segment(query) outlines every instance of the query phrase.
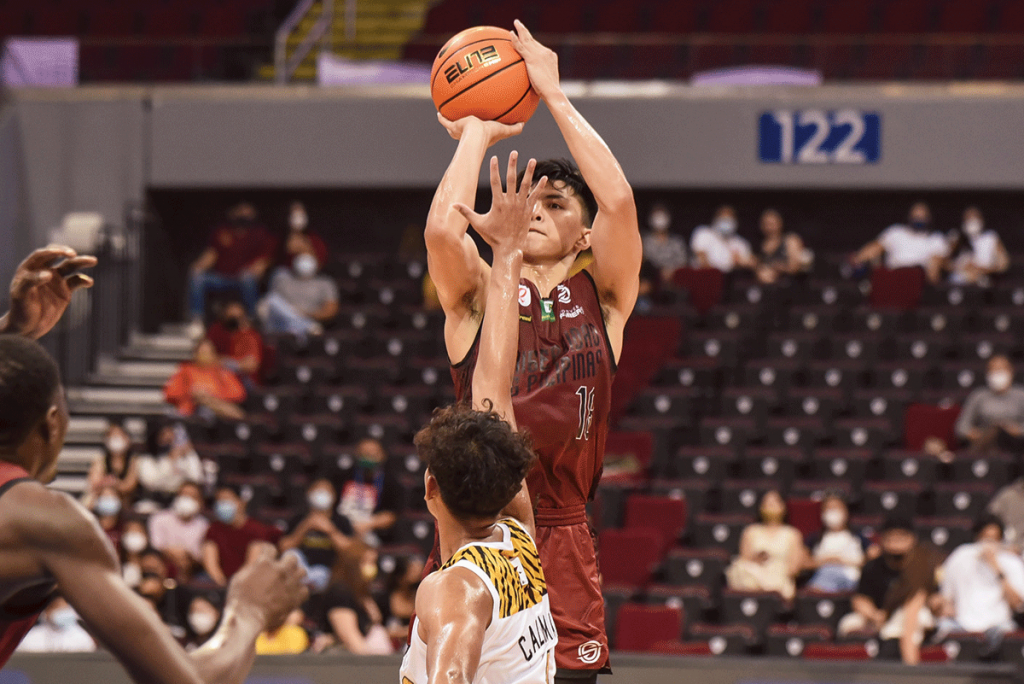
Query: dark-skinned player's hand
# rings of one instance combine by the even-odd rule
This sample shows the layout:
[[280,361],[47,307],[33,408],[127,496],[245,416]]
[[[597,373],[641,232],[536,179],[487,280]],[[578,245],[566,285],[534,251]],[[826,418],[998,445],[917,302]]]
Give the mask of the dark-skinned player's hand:
[[78,271],[97,265],[97,259],[92,256],[79,256],[71,247],[52,245],[34,251],[19,265],[11,282],[11,311],[0,319],[0,332],[19,334],[35,340],[50,331],[64,313],[75,290],[91,287],[94,279]]
[[541,194],[547,183],[547,176],[543,177],[536,185],[532,184],[536,162],[533,158],[528,162],[520,188],[516,187],[518,152],[512,151],[509,157],[505,186],[504,190],[500,178],[498,157],[491,157],[490,174],[492,197],[492,206],[486,214],[478,214],[466,205],[457,202],[453,207],[463,215],[480,235],[497,252],[506,249],[521,249],[527,237]]
[[293,554],[287,554],[282,558],[278,558],[274,546],[262,542],[253,559],[237,572],[228,586],[227,603],[254,610],[262,617],[266,631],[273,631],[280,627],[291,612],[302,604],[308,597],[308,590],[305,584],[306,572]]

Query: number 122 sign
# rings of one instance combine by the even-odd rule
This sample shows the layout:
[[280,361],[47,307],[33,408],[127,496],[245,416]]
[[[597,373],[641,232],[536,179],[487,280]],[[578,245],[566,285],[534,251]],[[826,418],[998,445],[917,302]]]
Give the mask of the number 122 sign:
[[759,158],[762,163],[805,164],[876,164],[880,158],[881,125],[879,113],[847,109],[834,111],[807,109],[803,110],[776,110],[762,113],[759,120]]

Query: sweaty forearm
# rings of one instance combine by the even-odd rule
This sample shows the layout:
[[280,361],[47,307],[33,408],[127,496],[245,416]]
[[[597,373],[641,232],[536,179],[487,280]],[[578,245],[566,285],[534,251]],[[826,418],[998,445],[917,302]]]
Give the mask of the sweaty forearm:
[[438,187],[429,210],[426,229],[427,246],[429,251],[433,242],[447,239],[460,243],[468,224],[459,213],[451,208],[453,204],[460,203],[472,206],[475,199],[481,165],[487,150],[487,137],[482,129],[474,127],[466,130],[460,140],[455,154]]
[[488,315],[483,319],[477,367],[472,380],[473,388],[474,408],[485,409],[481,404],[485,399],[491,401],[493,409],[514,425],[514,416],[512,411],[510,389],[514,374],[515,359],[518,346],[518,279],[522,264],[523,255],[520,249],[496,251],[488,286],[487,307]]
[[191,654],[192,658],[204,681],[210,684],[242,684],[251,668],[254,660],[256,639],[264,627],[262,620],[256,612],[236,603],[227,607],[220,627],[214,635],[203,647]]

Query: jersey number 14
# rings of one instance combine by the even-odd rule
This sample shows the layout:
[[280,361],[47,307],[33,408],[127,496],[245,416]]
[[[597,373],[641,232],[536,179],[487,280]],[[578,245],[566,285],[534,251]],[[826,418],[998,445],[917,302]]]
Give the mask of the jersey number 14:
[[583,440],[588,439],[592,421],[595,398],[595,391],[585,386],[580,386],[576,393],[579,397],[579,424],[577,440]]

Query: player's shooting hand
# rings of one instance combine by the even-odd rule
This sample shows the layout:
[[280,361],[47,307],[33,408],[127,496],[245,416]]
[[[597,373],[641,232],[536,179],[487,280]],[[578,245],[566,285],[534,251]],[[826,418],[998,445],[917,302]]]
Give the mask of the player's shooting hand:
[[488,148],[499,141],[515,136],[522,132],[524,124],[518,123],[513,125],[505,124],[495,121],[484,121],[474,116],[468,116],[452,121],[437,113],[438,120],[446,129],[451,137],[456,140],[461,140],[467,131],[474,129],[481,131],[486,138]]
[[256,610],[267,631],[274,631],[282,625],[290,613],[308,598],[308,590],[305,584],[306,571],[299,564],[294,554],[288,554],[277,560],[274,546],[262,543],[254,558],[233,577],[228,588],[227,602]]
[[490,210],[485,214],[478,214],[465,204],[457,203],[452,207],[462,214],[495,251],[521,249],[525,243],[540,195],[546,185],[547,177],[542,178],[533,186],[533,175],[536,163],[533,158],[528,162],[522,182],[517,189],[517,151],[512,151],[509,157],[505,188],[502,187],[497,156],[492,157],[490,164],[492,203]]
[[14,333],[36,339],[48,332],[63,315],[75,290],[93,286],[93,278],[78,272],[82,269],[96,266],[97,258],[90,256],[79,256],[71,247],[52,245],[34,251],[19,265],[11,282],[11,311],[0,319],[0,332]]
[[541,99],[545,99],[559,92],[560,88],[559,83],[558,60],[557,55],[554,51],[538,42],[524,25],[518,20],[514,20],[515,31],[510,32],[512,45],[519,53],[523,57],[531,84]]

